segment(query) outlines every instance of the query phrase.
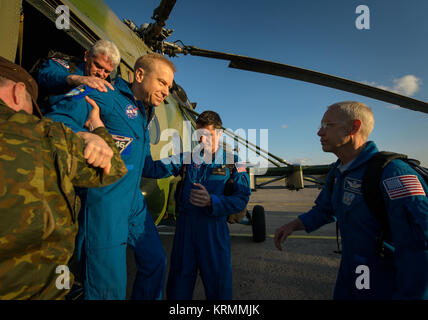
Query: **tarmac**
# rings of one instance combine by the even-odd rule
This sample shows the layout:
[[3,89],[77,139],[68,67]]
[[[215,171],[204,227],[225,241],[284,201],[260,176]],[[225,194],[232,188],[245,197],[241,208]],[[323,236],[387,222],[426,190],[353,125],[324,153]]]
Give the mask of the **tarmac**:
[[[265,208],[266,228],[266,240],[262,242],[253,242],[251,225],[235,224],[229,224],[231,239],[231,247],[233,282],[233,300],[328,300],[332,299],[335,282],[340,260],[340,255],[334,252],[337,248],[335,223],[326,225],[316,231],[309,234],[304,231],[295,232],[283,244],[283,250],[279,251],[274,245],[273,238],[276,229],[286,223],[294,219],[300,214],[306,212],[311,209],[320,190],[316,188],[306,188],[299,191],[291,191],[284,189],[259,189],[252,193],[248,207],[250,213],[255,205],[261,205]],[[168,269],[175,227],[159,225],[158,229],[168,258]],[[135,261],[132,251],[128,249],[128,299],[131,294],[133,281],[135,277]],[[205,300],[205,295],[203,285],[198,275],[193,297],[194,300]],[[274,182],[273,186],[280,186],[281,182]]]

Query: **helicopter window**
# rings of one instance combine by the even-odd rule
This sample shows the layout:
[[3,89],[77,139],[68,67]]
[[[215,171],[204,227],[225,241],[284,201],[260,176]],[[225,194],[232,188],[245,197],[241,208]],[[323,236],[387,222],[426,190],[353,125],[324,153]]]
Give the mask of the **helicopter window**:
[[160,127],[158,119],[156,115],[157,114],[155,114],[149,125],[149,129],[150,143],[154,145],[158,144],[160,140]]
[[[43,8],[42,1],[19,1],[22,5],[22,9],[25,14],[25,25],[23,37],[24,41],[22,60],[22,65],[26,70],[30,70],[37,65],[40,61],[48,56],[49,51],[54,51],[77,57],[82,58],[85,47],[69,34],[73,32],[66,33],[62,30],[56,28],[56,24],[43,15],[37,8],[39,3]],[[31,39],[37,39],[36,42],[32,42]],[[86,45],[89,47],[91,43],[87,42]],[[42,35],[50,35],[48,36],[40,36]],[[5,41],[7,39],[1,39]]]

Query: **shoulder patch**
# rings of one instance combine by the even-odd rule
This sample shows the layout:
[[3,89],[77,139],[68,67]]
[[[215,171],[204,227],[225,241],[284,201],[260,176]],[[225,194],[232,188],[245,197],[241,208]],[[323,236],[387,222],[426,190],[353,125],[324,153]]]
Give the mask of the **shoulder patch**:
[[403,176],[392,177],[383,181],[383,184],[387,193],[391,200],[393,200],[407,197],[420,195],[425,196],[425,192],[417,176],[415,175],[401,175]]
[[70,65],[69,65],[68,61],[67,61],[63,59],[55,58],[51,58],[51,59],[67,69],[70,69]]
[[355,193],[345,191],[344,194],[343,199],[343,203],[349,206],[353,201],[355,199],[356,195]]
[[362,181],[358,179],[347,177],[346,177],[344,181],[344,190],[345,190],[358,194],[362,194],[361,188],[362,184]]
[[130,144],[132,143],[133,139],[134,138],[124,136],[116,135],[113,134],[111,135],[121,155],[129,155],[130,153]]
[[84,97],[85,96],[90,92],[94,90],[93,88],[83,85],[79,85],[79,86],[73,89],[64,95],[64,97],[71,97],[74,99],[79,99]]

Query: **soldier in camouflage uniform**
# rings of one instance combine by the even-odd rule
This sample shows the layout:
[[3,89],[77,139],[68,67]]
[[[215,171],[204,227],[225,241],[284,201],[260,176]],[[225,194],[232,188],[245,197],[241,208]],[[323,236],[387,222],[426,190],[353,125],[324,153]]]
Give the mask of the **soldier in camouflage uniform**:
[[[83,187],[99,187],[108,185],[116,181],[126,174],[127,170],[110,135],[104,127],[97,127],[92,133],[82,132],[80,136],[62,124],[45,118],[40,119],[41,113],[36,103],[37,97],[37,85],[34,80],[25,70],[0,56],[0,246],[0,299],[62,299],[68,292],[67,287],[57,286],[59,276],[56,272],[58,266],[66,266],[73,253],[77,231],[77,214],[80,208],[80,202],[74,191],[74,186]],[[73,277],[70,273],[70,288],[73,282]]]

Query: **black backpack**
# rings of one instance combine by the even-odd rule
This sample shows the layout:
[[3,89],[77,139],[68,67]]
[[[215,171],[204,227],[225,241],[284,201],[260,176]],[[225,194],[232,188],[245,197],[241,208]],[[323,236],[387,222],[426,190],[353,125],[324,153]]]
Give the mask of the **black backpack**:
[[[363,194],[363,197],[370,211],[376,218],[379,222],[381,226],[381,231],[377,240],[377,252],[379,256],[384,257],[385,255],[385,241],[391,241],[391,233],[388,215],[386,210],[380,185],[383,169],[388,165],[390,161],[397,159],[404,161],[418,173],[428,185],[428,169],[421,166],[419,161],[414,159],[409,159],[407,155],[383,151],[375,154],[367,163],[366,171],[363,176],[361,189]],[[336,232],[338,249],[335,253],[341,253],[339,246],[339,230],[337,222],[336,224]],[[334,185],[334,175],[332,175],[329,182],[329,189],[331,193]]]

